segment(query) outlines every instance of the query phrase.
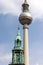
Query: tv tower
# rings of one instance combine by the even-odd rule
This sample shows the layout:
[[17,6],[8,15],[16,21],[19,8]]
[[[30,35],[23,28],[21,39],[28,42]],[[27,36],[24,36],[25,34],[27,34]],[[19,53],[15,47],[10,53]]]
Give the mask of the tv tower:
[[22,5],[23,9],[22,7],[22,12],[19,17],[19,20],[20,22],[23,26],[23,37],[24,49],[24,57],[25,65],[29,65],[29,50],[28,39],[29,41],[28,36],[28,25],[31,24],[32,20],[32,17],[30,13],[28,7],[29,7],[29,3],[28,5],[27,0],[25,0],[23,4]]

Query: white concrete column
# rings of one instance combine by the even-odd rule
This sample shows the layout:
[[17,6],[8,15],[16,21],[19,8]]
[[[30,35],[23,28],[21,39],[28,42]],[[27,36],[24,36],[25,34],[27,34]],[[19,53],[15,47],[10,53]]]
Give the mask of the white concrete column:
[[28,39],[28,25],[26,23],[23,27],[23,32],[24,30],[23,34],[24,38],[23,42],[24,40],[24,59],[25,65],[29,65],[29,50]]

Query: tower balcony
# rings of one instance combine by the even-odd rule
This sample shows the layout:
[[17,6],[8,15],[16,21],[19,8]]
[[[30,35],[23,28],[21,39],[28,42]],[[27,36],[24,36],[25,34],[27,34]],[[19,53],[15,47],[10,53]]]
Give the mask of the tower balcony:
[[22,12],[19,17],[19,20],[22,25],[27,24],[29,25],[32,21],[32,17],[30,13],[28,12]]

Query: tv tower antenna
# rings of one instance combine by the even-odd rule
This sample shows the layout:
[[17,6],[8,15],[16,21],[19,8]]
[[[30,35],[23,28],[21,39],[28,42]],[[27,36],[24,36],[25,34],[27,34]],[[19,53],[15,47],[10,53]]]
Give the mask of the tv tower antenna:
[[29,46],[28,43],[29,45],[28,38],[28,25],[31,24],[32,20],[32,17],[30,13],[28,8],[29,6],[28,2],[26,1],[28,0],[24,0],[24,3],[22,4],[23,10],[22,8],[22,12],[19,17],[19,21],[23,26],[23,37],[24,41],[23,39],[24,49],[24,61],[25,65],[29,65],[29,49],[28,51]]
[[23,1],[26,3],[27,3],[27,0]]
[[24,1],[26,2],[27,0]]

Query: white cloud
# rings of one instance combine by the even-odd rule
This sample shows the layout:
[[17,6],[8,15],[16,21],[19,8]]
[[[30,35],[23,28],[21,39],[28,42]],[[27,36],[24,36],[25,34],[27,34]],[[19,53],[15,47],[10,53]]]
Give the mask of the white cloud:
[[11,62],[12,54],[10,53],[3,55],[0,56],[0,61],[3,61],[1,62],[5,61],[9,61],[10,60]]
[[36,63],[36,65],[39,65],[39,63]]
[[[22,6],[21,8],[21,4],[24,3],[22,1],[24,0],[0,0],[0,13],[5,13],[3,14],[7,13],[11,13],[18,16],[20,14]],[[29,0],[30,6],[30,10],[32,14],[33,17],[36,18],[43,18],[43,0]]]
[[7,14],[5,13],[10,13],[18,15],[19,11],[20,11],[19,4],[19,0],[18,1],[16,0],[0,0],[0,13]]
[[34,18],[43,18],[43,0],[30,0],[30,9],[32,14]]

